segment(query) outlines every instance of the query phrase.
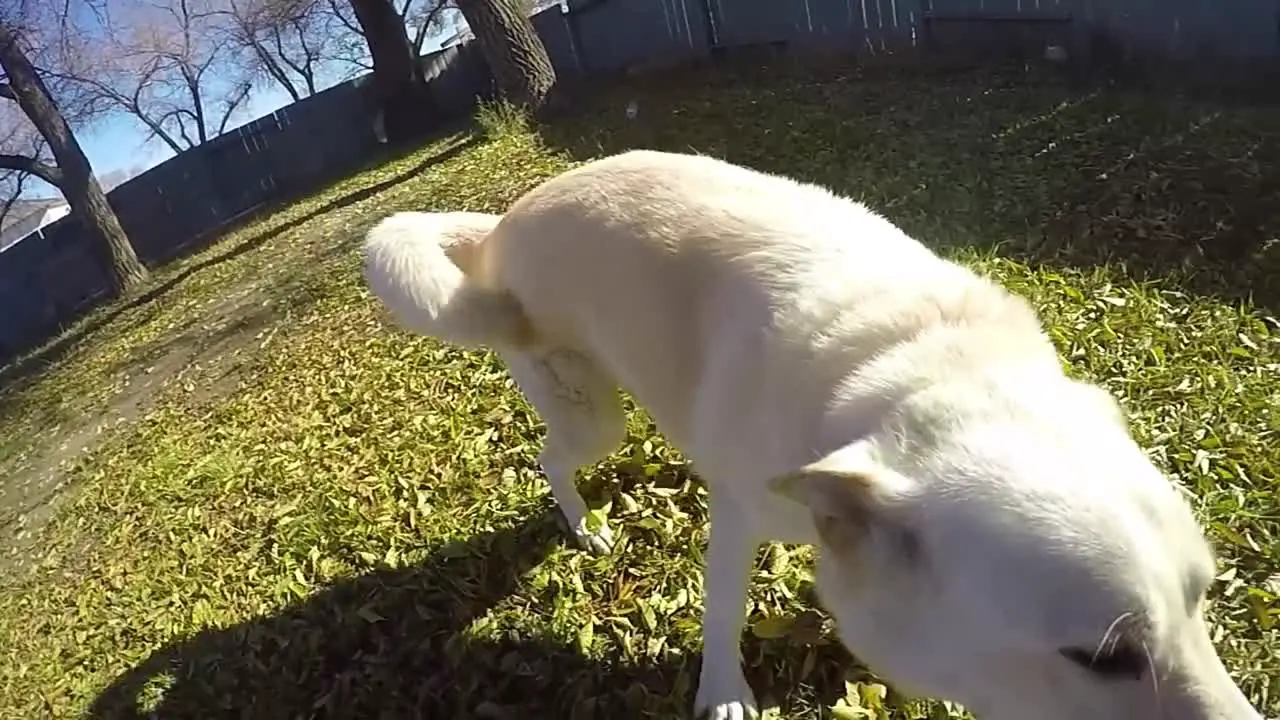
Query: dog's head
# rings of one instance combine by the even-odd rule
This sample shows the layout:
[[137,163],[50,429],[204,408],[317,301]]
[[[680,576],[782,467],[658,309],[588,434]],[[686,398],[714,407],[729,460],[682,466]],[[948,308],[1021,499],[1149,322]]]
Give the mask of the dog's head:
[[820,539],[816,586],[849,649],[903,691],[959,701],[984,720],[1062,719],[1262,720],[1227,674],[1213,646],[1203,615],[1206,592],[1215,576],[1215,562],[1189,507],[1134,443],[1113,404],[1092,387],[1064,381],[1062,387],[1038,386],[1036,400],[1004,398],[990,388],[944,387],[913,396],[883,430],[774,481],[774,490],[810,508]]

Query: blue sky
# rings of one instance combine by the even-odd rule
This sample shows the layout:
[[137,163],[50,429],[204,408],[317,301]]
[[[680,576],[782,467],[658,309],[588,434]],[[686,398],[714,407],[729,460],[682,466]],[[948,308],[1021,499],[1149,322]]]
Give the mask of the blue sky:
[[[147,140],[148,130],[132,115],[121,112],[103,118],[91,126],[79,130],[77,136],[96,174],[100,178],[119,170],[131,170],[134,174],[150,168],[172,157],[174,153],[166,144],[158,139]],[[293,99],[273,81],[264,80],[241,108],[234,115],[229,128],[240,126],[272,112],[291,103]],[[60,197],[58,190],[35,178],[29,178],[25,195],[29,197]],[[447,32],[429,36],[423,48],[424,53],[438,49],[441,42],[453,33],[454,28],[450,26]],[[208,90],[210,96],[216,95],[218,80],[214,77]],[[454,22],[463,22],[459,17],[450,19]]]

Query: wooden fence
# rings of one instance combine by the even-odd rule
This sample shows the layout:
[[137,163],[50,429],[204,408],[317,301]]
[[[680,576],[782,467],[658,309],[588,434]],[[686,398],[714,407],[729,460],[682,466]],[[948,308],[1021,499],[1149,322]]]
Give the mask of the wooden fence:
[[[1100,37],[1127,52],[1273,62],[1280,54],[1280,8],[1271,0],[809,0],[570,0],[536,14],[533,20],[561,77],[609,74],[656,60],[676,61],[735,46],[785,43],[851,51],[880,48],[892,43],[972,46],[1011,42],[1031,51],[1048,43],[1061,44],[1075,54],[1088,54]],[[321,92],[174,157],[114,189],[108,196],[143,261],[153,267],[216,237],[221,229],[245,214],[314,189],[380,156],[383,149],[375,132],[368,86],[372,78],[364,76]],[[6,360],[46,340],[108,293],[101,251],[91,245],[75,217],[67,217],[0,254],[0,359]],[[475,47],[463,45],[424,57],[436,114],[423,122],[435,128],[453,124],[473,111],[476,99],[493,95],[492,78]]]

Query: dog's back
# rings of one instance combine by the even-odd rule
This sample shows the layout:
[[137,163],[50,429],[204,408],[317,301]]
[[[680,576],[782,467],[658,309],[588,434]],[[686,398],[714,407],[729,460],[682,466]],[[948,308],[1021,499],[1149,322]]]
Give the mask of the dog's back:
[[[572,347],[593,357],[646,406],[666,434],[715,476],[780,472],[819,450],[825,409],[851,375],[908,340],[930,352],[920,335],[931,328],[973,323],[990,327],[991,343],[965,344],[973,353],[1004,353],[1057,365],[1033,313],[1022,301],[934,253],[867,208],[820,188],[699,156],[636,150],[583,166],[548,181],[519,200],[497,226],[484,247],[486,278],[514,294],[545,341]],[[913,371],[957,371],[952,358],[946,366],[911,363]],[[727,451],[754,443],[753,453]]]

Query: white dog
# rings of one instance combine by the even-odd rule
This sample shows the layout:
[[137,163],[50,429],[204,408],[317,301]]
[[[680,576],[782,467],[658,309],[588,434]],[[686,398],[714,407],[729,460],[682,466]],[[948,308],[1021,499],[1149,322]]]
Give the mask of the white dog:
[[705,571],[703,660],[695,709],[717,720],[754,715],[757,705],[742,673],[740,647],[750,570],[760,542],[816,544],[818,592],[850,650],[903,692],[952,699],[987,720],[1261,720],[1226,671],[1211,642],[1202,613],[1205,593],[1215,575],[1215,561],[1189,508],[1131,439],[1118,406],[1101,389],[1068,378],[1029,304],[931,251],[867,208],[823,189],[700,156],[633,151],[583,165],[547,181],[518,200],[505,215],[399,213],[370,230],[365,247],[365,280],[402,326],[455,343],[496,349],[548,427],[539,460],[562,511],[582,542],[598,552],[610,550],[610,529],[590,532],[574,473],[612,452],[625,433],[617,388],[628,389],[691,460],[709,488],[710,534]]

